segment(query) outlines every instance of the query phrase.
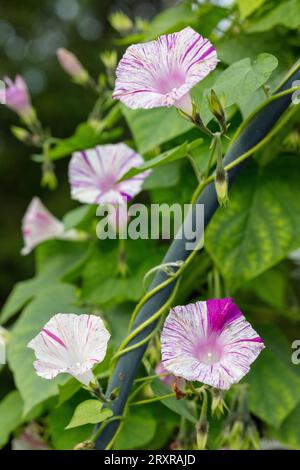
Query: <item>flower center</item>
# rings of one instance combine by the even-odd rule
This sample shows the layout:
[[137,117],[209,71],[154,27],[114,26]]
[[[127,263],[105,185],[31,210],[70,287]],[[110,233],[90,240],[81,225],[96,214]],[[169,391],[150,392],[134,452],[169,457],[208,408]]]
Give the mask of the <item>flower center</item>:
[[208,365],[211,365],[216,363],[219,362],[219,361],[221,357],[221,353],[217,353],[214,351],[208,351],[203,354],[201,358],[200,356],[200,361]]
[[170,71],[161,75],[157,82],[158,91],[163,94],[174,93],[183,85],[185,81],[185,77],[183,73],[179,71],[173,70]]
[[218,339],[218,337],[212,336],[206,338],[201,338],[201,340],[197,346],[195,350],[195,355],[199,361],[205,364],[210,365],[214,364],[220,361],[223,351],[222,345]]

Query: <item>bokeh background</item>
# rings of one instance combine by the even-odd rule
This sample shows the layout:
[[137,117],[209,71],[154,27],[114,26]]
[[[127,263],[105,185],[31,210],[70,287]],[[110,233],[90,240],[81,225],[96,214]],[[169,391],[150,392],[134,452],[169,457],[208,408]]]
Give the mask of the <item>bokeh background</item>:
[[[55,137],[66,137],[72,134],[76,125],[85,119],[93,104],[94,98],[93,94],[83,88],[71,83],[58,64],[55,53],[58,47],[65,47],[73,51],[90,72],[97,77],[101,68],[100,53],[114,47],[113,40],[115,34],[107,19],[114,11],[121,10],[130,16],[149,20],[164,7],[177,3],[176,1],[156,0],[27,0],[23,2],[19,0],[1,0],[0,7],[0,79],[7,75],[13,77],[18,73],[22,74],[28,83],[34,105],[44,126],[48,126]],[[0,254],[0,303],[2,304],[16,281],[31,277],[33,270],[33,256],[23,257],[18,255],[23,244],[20,229],[21,218],[34,193],[47,201],[47,206],[59,217],[72,207],[66,175],[67,161],[63,159],[57,162],[56,169],[59,184],[58,191],[50,192],[40,187],[40,166],[30,159],[31,149],[18,142],[10,131],[10,126],[19,122],[16,115],[1,105],[0,110],[0,194],[1,208],[0,231],[1,235]]]

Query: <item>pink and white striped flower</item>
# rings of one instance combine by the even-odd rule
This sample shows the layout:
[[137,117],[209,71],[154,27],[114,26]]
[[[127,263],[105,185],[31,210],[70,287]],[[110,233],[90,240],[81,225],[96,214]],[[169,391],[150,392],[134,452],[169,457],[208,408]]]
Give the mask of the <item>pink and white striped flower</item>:
[[247,321],[231,298],[224,299],[203,301],[183,306],[174,307],[170,312],[165,322],[161,336],[162,348],[162,361],[165,368],[174,375],[182,377],[190,381],[198,381],[219,389],[229,389],[231,385],[240,381],[250,371],[250,366],[264,347],[263,341]]
[[4,80],[6,85],[5,102],[6,106],[11,109],[27,121],[34,112],[31,105],[31,101],[26,82],[21,75],[17,75],[14,83],[9,77],[5,77]]
[[161,36],[155,41],[130,46],[120,61],[116,72],[117,76],[113,98],[119,99],[130,108],[134,109],[141,108],[147,109],[157,107],[166,107],[175,106],[181,109],[188,115],[192,115],[192,103],[189,92],[195,85],[206,77],[218,64],[216,51],[212,44],[191,28],[188,27],[179,32]]
[[26,425],[26,426],[18,436],[12,439],[11,444],[12,450],[50,450],[46,443],[41,435],[41,431],[42,431],[40,427],[37,423],[33,421]]
[[28,207],[22,221],[22,231],[24,242],[24,246],[20,253],[27,256],[37,245],[47,240],[54,239],[66,239],[73,240],[77,238],[76,231],[74,230],[65,231],[63,223],[53,216],[43,204],[38,197],[34,197]]
[[130,200],[141,191],[143,182],[149,172],[144,172],[121,182],[118,182],[131,168],[140,166],[144,161],[142,157],[123,143],[99,146],[88,150],[73,153],[69,167],[69,180],[71,187],[71,194],[72,198],[84,203],[95,204],[121,204]]
[[82,315],[58,313],[52,317],[37,336],[29,342],[28,347],[34,350],[36,358],[34,365],[37,375],[46,379],[52,379],[61,373],[67,373],[71,375],[86,386],[91,383],[95,384],[95,378],[91,369],[96,365],[104,360],[110,335],[103,322],[98,316],[82,314]]

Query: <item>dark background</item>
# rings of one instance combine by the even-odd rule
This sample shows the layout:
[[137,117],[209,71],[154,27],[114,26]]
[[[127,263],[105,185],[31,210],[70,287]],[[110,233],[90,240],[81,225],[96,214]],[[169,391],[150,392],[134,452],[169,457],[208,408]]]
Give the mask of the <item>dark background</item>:
[[[113,39],[118,36],[107,21],[109,14],[120,9],[131,17],[152,18],[162,7],[177,2],[158,0],[152,1],[138,0],[1,0],[0,7],[0,80],[6,75],[12,77],[19,73],[23,75],[29,86],[33,103],[44,126],[51,128],[53,136],[66,137],[72,134],[77,124],[85,120],[93,104],[94,97],[91,92],[73,84],[57,63],[55,52],[58,47],[65,47],[73,51],[88,70],[96,77],[101,70],[100,52],[114,48]],[[0,191],[1,209],[0,232],[1,236],[0,253],[0,306],[16,282],[32,276],[34,255],[21,256],[22,239],[20,229],[21,220],[27,206],[34,195],[38,195],[56,216],[60,217],[74,205],[70,199],[66,173],[67,159],[60,160],[56,165],[56,171],[58,178],[58,188],[54,193],[40,187],[40,167],[29,158],[33,150],[17,141],[10,131],[10,125],[19,125],[18,117],[1,104],[0,109]]]

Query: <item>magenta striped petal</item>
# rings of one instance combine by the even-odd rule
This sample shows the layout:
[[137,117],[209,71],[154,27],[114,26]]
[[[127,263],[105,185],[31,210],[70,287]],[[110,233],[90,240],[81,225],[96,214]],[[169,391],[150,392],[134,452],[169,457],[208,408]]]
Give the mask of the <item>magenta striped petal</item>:
[[184,110],[186,110],[186,97],[191,89],[208,75],[218,64],[216,51],[210,42],[191,28],[188,27],[179,32],[162,36],[155,41],[130,46],[120,61],[116,71],[117,76],[113,98],[118,99],[132,109],[176,106],[181,107],[184,101]]
[[51,379],[55,377],[60,373],[68,373],[87,386],[95,380],[91,370],[95,364],[102,362],[105,356],[110,335],[105,327],[103,322],[99,317],[92,315],[87,315],[65,314],[59,313],[52,317],[37,336],[27,345],[34,350],[36,358],[34,365],[37,374],[46,379]]
[[228,389],[231,385],[240,381],[250,371],[250,366],[264,347],[262,340],[247,321],[231,298],[217,300],[210,300],[187,305],[174,307],[170,312],[165,322],[161,336],[162,352],[162,361],[165,368],[174,375],[182,377],[187,380],[201,382],[220,389]]
[[22,221],[22,231],[24,242],[24,246],[21,252],[24,256],[29,253],[39,244],[47,240],[54,239],[69,239],[71,240],[76,239],[76,234],[75,230],[65,231],[63,223],[51,214],[48,210],[42,203],[38,197],[34,197],[28,207]]
[[140,166],[144,161],[142,157],[123,143],[99,146],[88,150],[73,153],[69,167],[69,180],[71,187],[71,192],[72,198],[84,203],[93,204],[121,204],[132,199],[137,193],[141,191],[143,182],[149,172],[144,172],[136,176],[119,183],[120,178],[132,168]]

